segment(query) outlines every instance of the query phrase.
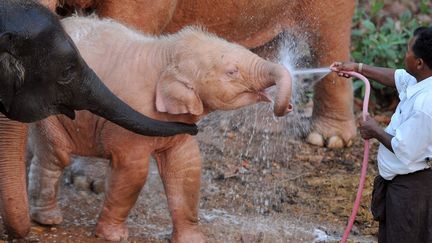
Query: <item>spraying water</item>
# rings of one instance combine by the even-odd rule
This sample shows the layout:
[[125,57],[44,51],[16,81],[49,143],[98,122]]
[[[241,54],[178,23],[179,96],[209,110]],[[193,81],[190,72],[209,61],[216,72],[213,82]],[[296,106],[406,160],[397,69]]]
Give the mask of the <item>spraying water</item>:
[[331,72],[331,70],[327,67],[323,67],[321,68],[317,68],[301,69],[292,71],[292,73],[294,76],[305,75],[309,75],[314,74],[321,75],[319,79],[323,78],[325,76]]
[[[227,164],[223,161],[234,161],[240,165],[243,161],[247,161],[252,167],[261,168],[259,174],[264,177],[268,174],[278,170],[278,163],[283,162],[288,166],[293,159],[295,147],[301,146],[301,137],[308,133],[310,128],[310,118],[312,114],[312,97],[313,83],[309,80],[318,81],[325,73],[323,69],[306,71],[300,67],[311,67],[309,48],[303,45],[305,38],[287,34],[282,42],[277,62],[285,66],[293,75],[292,103],[294,103],[294,111],[284,117],[278,118],[273,115],[273,104],[263,103],[238,110],[214,112],[202,119],[199,126],[204,127],[204,132],[198,135],[202,149],[204,160],[211,161],[220,160],[220,165]],[[285,194],[295,193],[293,189],[282,188],[264,180],[260,184],[261,190],[257,190],[252,184],[250,188],[246,182],[244,194],[239,198],[249,198],[249,201],[245,201],[245,205],[237,205],[238,211],[247,210],[251,202],[256,208],[256,214],[266,215],[278,208],[284,207],[284,202],[280,200]],[[245,181],[254,180],[254,174],[240,171],[240,180]],[[275,86],[267,91],[274,97]],[[298,173],[292,171],[292,178],[297,178]],[[326,73],[330,72],[327,67]],[[300,72],[295,74],[296,70]]]

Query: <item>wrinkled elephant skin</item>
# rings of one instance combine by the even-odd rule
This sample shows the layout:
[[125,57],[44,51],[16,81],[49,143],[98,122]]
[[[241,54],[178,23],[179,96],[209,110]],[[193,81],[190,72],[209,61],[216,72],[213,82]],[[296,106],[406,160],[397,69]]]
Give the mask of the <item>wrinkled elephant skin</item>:
[[[272,99],[264,90],[273,85],[277,87],[274,112],[281,114],[290,111],[291,76],[287,70],[281,65],[266,61],[242,46],[231,43],[196,28],[186,28],[178,33],[160,38],[141,35],[113,21],[88,18],[71,17],[63,20],[64,26],[73,39],[84,58],[111,90],[138,111],[151,117],[161,120],[194,123],[210,112],[217,110],[232,110]],[[31,143],[29,147],[34,155],[30,167],[30,186],[31,216],[35,221],[45,224],[59,224],[62,219],[56,200],[58,181],[64,167],[70,163],[70,154],[97,157],[111,158],[111,168],[104,205],[96,230],[96,235],[111,240],[127,239],[128,234],[125,221],[145,182],[148,172],[149,157],[153,155],[156,159],[165,189],[173,222],[173,242],[201,242],[205,240],[199,230],[197,214],[201,172],[201,159],[196,139],[189,135],[178,135],[166,138],[136,135],[86,111],[78,112],[74,122],[61,116],[51,117],[32,125],[30,132]]]
[[26,139],[27,137],[27,125],[14,121],[12,121],[0,114],[0,146],[1,150],[0,155],[0,207],[2,210],[2,219],[8,234],[11,238],[19,237],[23,237],[27,235],[30,229],[30,221],[28,205],[26,182],[26,170],[24,160]]

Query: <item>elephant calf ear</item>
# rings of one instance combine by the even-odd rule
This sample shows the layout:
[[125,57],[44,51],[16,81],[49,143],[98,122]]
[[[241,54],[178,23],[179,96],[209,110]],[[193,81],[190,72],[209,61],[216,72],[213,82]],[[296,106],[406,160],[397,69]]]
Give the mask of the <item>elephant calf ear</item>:
[[157,84],[156,91],[156,107],[158,112],[167,112],[171,114],[184,114],[201,115],[203,112],[203,104],[201,100],[198,95],[193,88],[187,81],[178,79],[180,78],[176,77],[175,73],[172,69],[164,72],[159,80]]

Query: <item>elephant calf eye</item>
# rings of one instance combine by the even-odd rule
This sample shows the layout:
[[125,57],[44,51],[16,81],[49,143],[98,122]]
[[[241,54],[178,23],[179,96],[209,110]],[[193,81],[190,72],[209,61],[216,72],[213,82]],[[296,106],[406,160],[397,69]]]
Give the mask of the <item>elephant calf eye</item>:
[[238,69],[231,69],[233,70],[228,70],[226,73],[227,75],[233,77],[237,75],[238,75],[239,72]]

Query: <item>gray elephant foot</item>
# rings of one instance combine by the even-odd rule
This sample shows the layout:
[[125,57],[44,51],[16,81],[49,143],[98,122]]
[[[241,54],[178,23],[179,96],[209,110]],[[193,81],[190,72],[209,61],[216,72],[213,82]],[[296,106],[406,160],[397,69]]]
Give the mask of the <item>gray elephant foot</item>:
[[63,217],[61,211],[58,207],[54,207],[54,208],[47,209],[37,208],[32,208],[31,211],[31,219],[40,224],[47,225],[55,225],[59,224],[63,221]]
[[342,121],[327,119],[319,119],[314,122],[311,131],[305,140],[310,144],[322,147],[335,148],[349,147],[352,145],[353,141],[352,141],[356,134],[356,128],[354,120]]
[[111,224],[100,221],[99,221],[96,227],[95,234],[96,237],[111,241],[126,241],[128,237],[128,230],[127,226],[123,223],[119,224]]

